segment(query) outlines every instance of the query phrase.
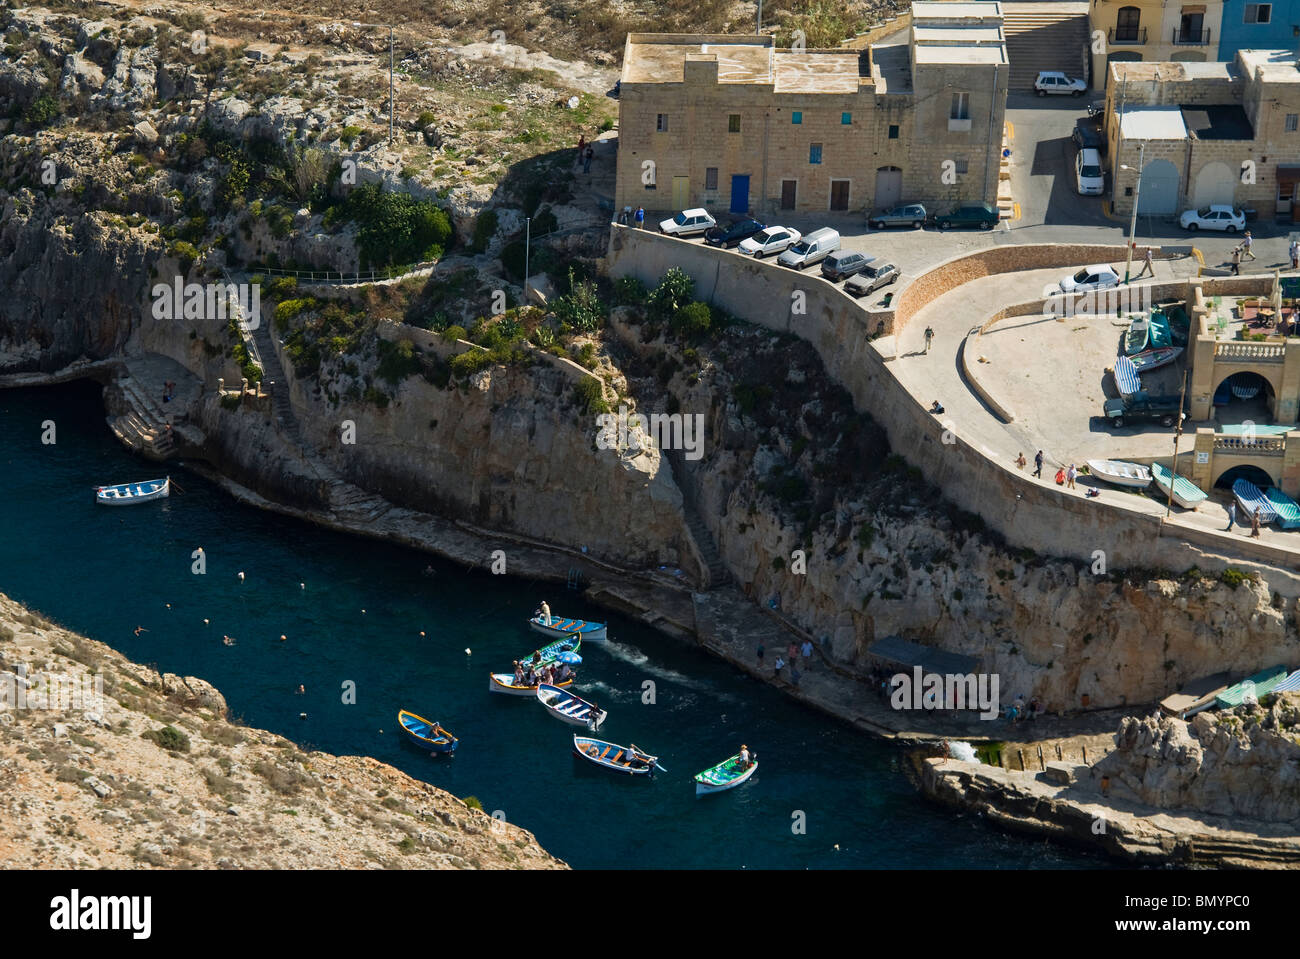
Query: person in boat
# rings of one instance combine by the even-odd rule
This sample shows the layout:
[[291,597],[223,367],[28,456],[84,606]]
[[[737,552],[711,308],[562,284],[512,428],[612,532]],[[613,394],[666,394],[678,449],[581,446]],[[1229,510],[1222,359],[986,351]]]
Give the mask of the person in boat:
[[742,768],[748,768],[751,762],[751,755],[746,745],[742,744],[742,745],[739,755],[739,760]]
[[522,685],[527,686],[532,686],[536,684],[535,679],[535,672],[533,667],[530,665],[523,670],[523,676]]
[[546,601],[542,601],[540,608],[540,612],[542,624],[548,626],[552,625],[552,619],[549,606]]
[[563,663],[560,668],[556,678],[558,682],[562,683],[568,680],[572,676],[572,671],[568,663]]
[[513,661],[514,681],[515,685],[523,685],[523,669],[519,661]]

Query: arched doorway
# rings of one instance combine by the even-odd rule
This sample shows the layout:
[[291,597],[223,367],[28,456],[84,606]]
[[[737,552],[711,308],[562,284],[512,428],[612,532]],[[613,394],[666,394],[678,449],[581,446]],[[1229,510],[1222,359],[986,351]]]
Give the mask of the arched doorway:
[[874,205],[879,208],[887,209],[899,204],[902,197],[902,170],[895,166],[884,166],[876,170]]
[[1205,165],[1196,175],[1193,197],[1193,205],[1198,208],[1212,204],[1226,204],[1230,205],[1234,202],[1237,177],[1232,169],[1222,162],[1213,162]]
[[1179,185],[1179,174],[1172,162],[1162,159],[1154,159],[1146,164],[1142,172],[1138,201],[1138,212],[1142,215],[1169,215],[1177,212]]
[[1272,423],[1275,404],[1274,388],[1266,378],[1256,373],[1243,371],[1232,374],[1219,383],[1215,391],[1213,401],[1215,418],[1222,424],[1221,431],[1235,433],[1240,432],[1239,426],[1249,430],[1250,424],[1265,425]]
[[1223,472],[1213,485],[1217,489],[1231,489],[1233,484],[1239,479],[1245,479],[1263,490],[1276,485],[1276,480],[1261,468],[1256,466],[1243,464],[1232,467]]

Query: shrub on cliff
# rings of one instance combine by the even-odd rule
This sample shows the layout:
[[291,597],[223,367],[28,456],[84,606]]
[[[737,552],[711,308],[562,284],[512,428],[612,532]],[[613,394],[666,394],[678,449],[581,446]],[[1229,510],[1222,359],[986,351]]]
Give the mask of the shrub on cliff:
[[1247,574],[1233,567],[1227,567],[1220,573],[1220,580],[1231,589],[1235,590],[1245,582],[1247,578]]
[[291,321],[301,314],[304,310],[314,307],[316,302],[313,297],[305,297],[305,298],[289,299],[278,303],[275,308],[274,315],[277,330],[281,332],[287,331]]
[[604,325],[607,309],[599,297],[594,283],[588,279],[577,280],[573,269],[569,268],[569,293],[554,300],[553,311],[562,324],[575,332],[594,333]]
[[595,377],[585,377],[576,384],[575,389],[579,405],[585,413],[592,414],[609,413],[609,407],[604,397],[603,383]]
[[476,350],[467,350],[466,352],[456,355],[450,361],[449,365],[453,376],[459,379],[464,379],[477,372],[491,365],[492,361],[490,354],[486,351]]
[[693,291],[693,279],[679,268],[673,267],[666,272],[658,285],[650,295],[648,303],[652,317],[658,320],[665,321],[671,320],[677,312],[691,302]]
[[379,362],[376,372],[378,376],[394,386],[406,378],[421,372],[422,367],[412,340],[404,339],[394,343],[380,337],[378,341]]
[[142,738],[152,741],[162,748],[172,752],[190,752],[190,739],[185,733],[170,725],[158,730],[147,730],[141,734]]
[[49,93],[44,93],[36,98],[26,109],[21,116],[24,121],[36,128],[44,128],[60,115],[61,107],[58,100]]
[[466,339],[467,335],[466,329],[462,326],[458,325],[450,325],[441,334],[442,339],[447,342],[453,342]]
[[712,325],[712,312],[708,304],[698,301],[694,301],[681,308],[673,314],[670,320],[670,325],[674,331],[684,338],[693,339],[701,337],[708,333]]
[[446,212],[430,201],[417,199],[408,194],[385,191],[377,184],[367,184],[353,189],[344,204],[344,216],[358,224],[358,239],[363,269],[376,268],[438,259],[451,244],[453,236],[451,222]]
[[475,253],[482,253],[486,251],[488,244],[498,228],[498,212],[494,209],[486,209],[476,219],[471,250]]
[[635,277],[620,277],[614,281],[614,294],[615,304],[619,306],[642,306],[646,304],[649,292],[643,283]]

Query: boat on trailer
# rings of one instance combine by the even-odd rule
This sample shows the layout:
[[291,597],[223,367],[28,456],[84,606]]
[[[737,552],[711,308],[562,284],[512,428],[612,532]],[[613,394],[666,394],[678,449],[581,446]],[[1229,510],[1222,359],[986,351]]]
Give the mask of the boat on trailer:
[[553,638],[583,639],[595,642],[607,640],[606,624],[553,616],[548,618],[539,613],[529,620],[529,624],[532,629]]
[[543,683],[538,687],[536,695],[539,702],[554,716],[564,722],[577,726],[585,727],[593,731],[598,729],[607,716],[607,712],[600,709],[594,704],[578,696],[555,685]]
[[432,753],[441,754],[452,754],[458,746],[458,739],[438,723],[429,721],[405,709],[399,711],[398,717],[400,725],[410,741],[418,747]]
[[575,734],[573,738],[574,753],[594,764],[613,771],[630,775],[651,776],[656,768],[662,769],[657,762],[658,757],[646,754],[633,745],[625,746]]
[[96,502],[102,505],[131,505],[168,497],[170,492],[170,477],[139,482],[96,487]]
[[746,764],[742,763],[740,755],[738,754],[718,764],[697,774],[694,778],[696,797],[732,789],[748,780],[757,771],[758,763],[756,759],[752,759]]
[[1087,465],[1091,474],[1116,486],[1140,488],[1148,486],[1151,482],[1152,476],[1148,468],[1139,464],[1123,461],[1099,460],[1088,460]]
[[1272,504],[1260,488],[1244,478],[1239,478],[1233,483],[1232,490],[1235,499],[1248,521],[1258,513],[1259,520],[1262,525],[1266,525],[1274,521],[1278,515]]
[[[516,684],[513,672],[506,673],[491,673],[489,679],[489,692],[518,696],[536,697],[541,682],[528,685]],[[566,688],[571,686],[575,680],[571,677],[554,685],[559,688]]]
[[1206,493],[1189,480],[1182,476],[1176,476],[1166,467],[1158,463],[1152,463],[1151,470],[1153,481],[1162,494],[1169,495],[1172,485],[1172,500],[1187,509],[1195,509],[1209,497]]

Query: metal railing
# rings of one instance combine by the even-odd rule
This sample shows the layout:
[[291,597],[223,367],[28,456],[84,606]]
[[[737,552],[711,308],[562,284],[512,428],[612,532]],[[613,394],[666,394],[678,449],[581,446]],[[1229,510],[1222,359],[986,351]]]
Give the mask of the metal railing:
[[1147,41],[1147,28],[1143,27],[1123,28],[1110,28],[1108,36],[1109,42],[1113,45],[1144,45]]
[[1176,29],[1173,32],[1173,37],[1172,41],[1174,45],[1208,45],[1210,42],[1211,31],[1207,29],[1200,31],[1188,31]]
[[291,270],[262,267],[249,267],[244,271],[250,275],[259,275],[267,277],[293,277],[305,283],[340,285],[371,283],[405,276],[436,266],[438,261],[424,262],[346,274],[335,270]]

